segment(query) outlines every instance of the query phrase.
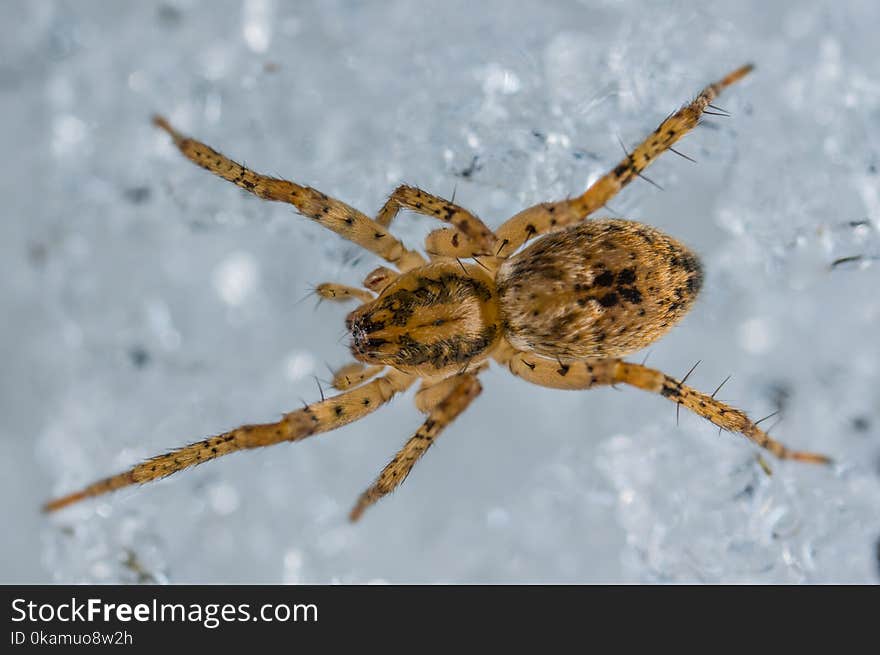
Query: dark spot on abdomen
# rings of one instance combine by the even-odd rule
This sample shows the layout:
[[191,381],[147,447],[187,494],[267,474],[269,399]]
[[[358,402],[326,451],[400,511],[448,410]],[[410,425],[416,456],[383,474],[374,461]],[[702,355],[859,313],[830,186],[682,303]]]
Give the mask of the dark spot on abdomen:
[[611,286],[614,282],[615,277],[613,272],[606,270],[594,278],[594,285],[606,287]]
[[618,273],[617,278],[617,285],[630,285],[635,282],[636,276],[635,269],[631,268],[625,268]]
[[633,287],[619,287],[617,291],[621,297],[633,304],[640,304],[642,301],[642,296],[639,290]]

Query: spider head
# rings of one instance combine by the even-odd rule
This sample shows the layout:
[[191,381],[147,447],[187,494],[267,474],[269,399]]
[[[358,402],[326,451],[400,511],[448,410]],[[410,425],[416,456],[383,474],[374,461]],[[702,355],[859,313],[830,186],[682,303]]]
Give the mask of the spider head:
[[391,366],[400,370],[426,376],[443,375],[461,370],[472,360],[483,358],[501,335],[496,294],[491,278],[478,268],[441,263],[419,268],[404,274],[386,288],[376,300],[363,305],[349,314],[345,322],[352,338],[351,349],[355,359],[370,364]]

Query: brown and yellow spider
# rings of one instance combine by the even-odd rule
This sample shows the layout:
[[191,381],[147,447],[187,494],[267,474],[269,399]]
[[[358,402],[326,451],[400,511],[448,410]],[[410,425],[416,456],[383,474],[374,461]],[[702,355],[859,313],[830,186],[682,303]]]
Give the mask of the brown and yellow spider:
[[[298,440],[340,427],[368,415],[417,381],[422,381],[414,400],[428,418],[361,496],[349,515],[356,521],[369,506],[398,486],[438,436],[482,392],[478,376],[492,359],[531,383],[561,389],[582,389],[622,383],[659,394],[705,418],[721,428],[740,433],[780,458],[826,464],[827,456],[789,449],[771,438],[742,412],[657,370],[620,359],[661,338],[690,308],[703,282],[699,259],[681,243],[644,224],[618,219],[584,220],[608,201],[662,153],[698,124],[700,117],[720,91],[743,77],[753,68],[747,64],[705,88],[695,99],[664,120],[645,141],[577,198],[535,205],[517,214],[493,233],[480,219],[460,206],[408,185],[395,190],[374,219],[314,189],[252,172],[202,143],[180,134],[162,116],[154,119],[188,159],[263,199],[292,203],[304,215],[379,256],[397,269],[379,267],[365,278],[362,289],[326,282],[316,290],[324,298],[362,302],[346,319],[355,361],[337,372],[332,385],[344,393],[286,414],[278,422],[244,426],[159,456],[44,505],[48,512],[131,484],[147,482],[239,450]],[[429,259],[403,245],[387,228],[402,207],[451,224],[428,235],[425,246]],[[521,252],[527,240],[546,234]]]

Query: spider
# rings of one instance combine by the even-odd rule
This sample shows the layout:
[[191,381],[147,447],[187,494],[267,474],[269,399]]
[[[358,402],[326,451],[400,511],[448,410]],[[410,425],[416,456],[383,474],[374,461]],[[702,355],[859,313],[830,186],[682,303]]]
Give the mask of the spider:
[[[779,458],[816,463],[831,462],[825,455],[792,450],[771,438],[741,411],[705,394],[662,372],[621,359],[660,338],[689,311],[702,285],[702,270],[699,258],[680,242],[645,224],[616,218],[587,219],[695,126],[719,93],[748,74],[753,67],[747,64],[705,88],[695,99],[667,117],[639,146],[577,198],[538,204],[519,212],[493,232],[476,215],[451,202],[406,184],[395,189],[374,219],[312,188],[254,172],[173,128],[159,115],[152,120],[190,161],[264,199],[292,204],[300,213],[384,259],[393,269],[382,265],[367,275],[361,288],[332,283],[320,284],[315,291],[323,298],[361,302],[346,318],[354,361],[335,372],[333,386],[342,393],[286,414],[277,422],[242,426],[152,458],[128,470],[46,503],[47,512],[127,486],[150,481],[239,450],[304,439],[364,418],[418,381],[415,403],[427,419],[356,502],[348,517],[355,522],[372,504],[399,486],[440,434],[482,392],[478,376],[493,360],[529,382],[552,388],[578,390],[621,383],[659,394],[728,431],[740,433]],[[424,243],[428,259],[393,236],[388,227],[402,207],[451,225],[431,232]]]

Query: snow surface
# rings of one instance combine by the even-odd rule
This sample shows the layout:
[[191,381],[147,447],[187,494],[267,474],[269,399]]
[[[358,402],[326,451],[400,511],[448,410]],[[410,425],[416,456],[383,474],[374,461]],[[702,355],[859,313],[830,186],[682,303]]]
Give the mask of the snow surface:
[[[0,475],[4,513],[0,582],[317,582],[878,582],[880,526],[880,171],[880,2],[651,2],[277,1],[55,2],[6,2],[0,28],[4,218],[0,223],[3,374],[0,378]],[[561,392],[532,387],[496,367],[483,376],[485,394],[440,439],[399,491],[350,526],[346,510],[421,421],[408,396],[359,423],[305,442],[231,456],[156,484],[82,504],[48,519],[37,513],[40,502],[164,450],[242,423],[268,420],[319,395],[313,377],[347,361],[342,307],[308,298],[310,285],[329,280],[355,284],[380,261],[280,205],[259,201],[187,163],[148,121],[156,110],[199,138],[259,170],[296,179],[372,213],[402,180],[455,199],[495,226],[524,206],[577,193],[622,156],[618,138],[631,147],[699,88],[749,60],[757,71],[717,101],[732,117],[712,117],[677,147],[699,164],[668,154],[647,173],[664,191],[638,181],[610,204],[616,214],[650,223],[691,244],[704,258],[708,279],[697,306],[678,328],[651,348],[649,364],[680,376],[701,359],[689,382],[710,391],[732,373],[720,396],[759,417],[782,409],[773,435],[794,447],[828,452],[838,461],[832,469],[772,461],[773,477],[764,474],[749,443],[682,411],[679,426],[669,401],[632,389]],[[405,213],[393,229],[415,245],[435,224]]]

